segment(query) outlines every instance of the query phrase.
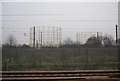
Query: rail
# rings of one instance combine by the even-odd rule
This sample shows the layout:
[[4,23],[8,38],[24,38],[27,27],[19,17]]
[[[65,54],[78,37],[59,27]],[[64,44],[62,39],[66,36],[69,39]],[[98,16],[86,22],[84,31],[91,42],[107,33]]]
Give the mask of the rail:
[[1,73],[3,74],[1,75],[0,76],[1,76],[3,81],[14,80],[71,80],[86,79],[120,79],[119,74],[120,76],[120,71],[118,70],[79,70],[77,71],[4,71],[0,72]]

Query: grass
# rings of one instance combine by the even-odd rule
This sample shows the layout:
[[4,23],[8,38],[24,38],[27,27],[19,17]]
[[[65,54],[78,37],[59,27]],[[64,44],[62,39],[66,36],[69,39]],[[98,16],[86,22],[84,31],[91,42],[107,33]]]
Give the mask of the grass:
[[[103,47],[99,48],[44,48],[40,49],[26,48],[22,49],[24,48],[3,48],[2,51],[2,56],[3,70],[7,70],[4,68],[8,67],[8,70],[18,70],[22,71],[29,70],[77,70],[88,69],[86,70],[95,69],[93,70],[98,69],[117,69],[118,67],[118,49],[114,47],[108,48]],[[6,61],[4,60],[12,58],[13,58],[13,62],[8,62],[8,65],[5,65]]]

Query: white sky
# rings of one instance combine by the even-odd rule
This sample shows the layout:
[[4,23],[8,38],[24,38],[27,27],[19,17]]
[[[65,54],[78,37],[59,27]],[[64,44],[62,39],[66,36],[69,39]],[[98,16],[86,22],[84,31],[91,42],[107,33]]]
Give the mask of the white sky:
[[1,23],[2,19],[2,4],[0,2],[0,48],[2,44],[2,21]]
[[0,0],[3,2],[119,2],[120,0]]
[[[50,26],[61,27],[63,32],[63,39],[67,38],[65,37],[71,37],[74,41],[75,37],[75,33],[78,32],[94,31],[103,32],[109,34],[111,34],[114,38],[115,36],[115,25],[118,24],[118,3],[116,2],[12,2],[4,2],[2,8],[3,21],[2,22],[3,29],[4,27],[2,34],[3,32],[3,42],[6,40],[9,34],[14,34],[19,43],[29,43],[29,30],[28,28],[35,26]],[[27,36],[26,37],[22,34],[27,32]]]

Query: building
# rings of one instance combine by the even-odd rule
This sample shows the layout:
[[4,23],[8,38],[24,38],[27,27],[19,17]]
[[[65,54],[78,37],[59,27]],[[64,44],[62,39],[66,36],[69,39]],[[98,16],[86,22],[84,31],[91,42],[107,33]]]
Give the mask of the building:
[[97,37],[98,36],[102,36],[102,32],[78,32],[76,35],[76,41],[78,44],[82,44],[86,43],[87,39],[93,36]]

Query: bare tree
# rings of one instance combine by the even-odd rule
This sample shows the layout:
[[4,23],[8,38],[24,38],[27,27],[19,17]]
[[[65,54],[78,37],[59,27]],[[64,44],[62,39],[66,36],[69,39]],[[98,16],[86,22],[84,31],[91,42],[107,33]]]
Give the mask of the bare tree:
[[17,42],[14,36],[12,35],[10,35],[6,41],[5,45],[10,46],[16,46],[17,44]]
[[110,35],[105,35],[103,38],[103,45],[106,46],[110,46],[115,44],[115,42],[112,36]]
[[120,44],[120,39],[117,40],[118,44],[119,46]]
[[61,46],[65,47],[69,47],[73,46],[74,42],[73,41],[70,37],[67,37],[63,42],[65,43]]
[[65,41],[64,39],[64,44],[68,45],[73,44],[73,42],[71,38],[69,37],[67,37]]

